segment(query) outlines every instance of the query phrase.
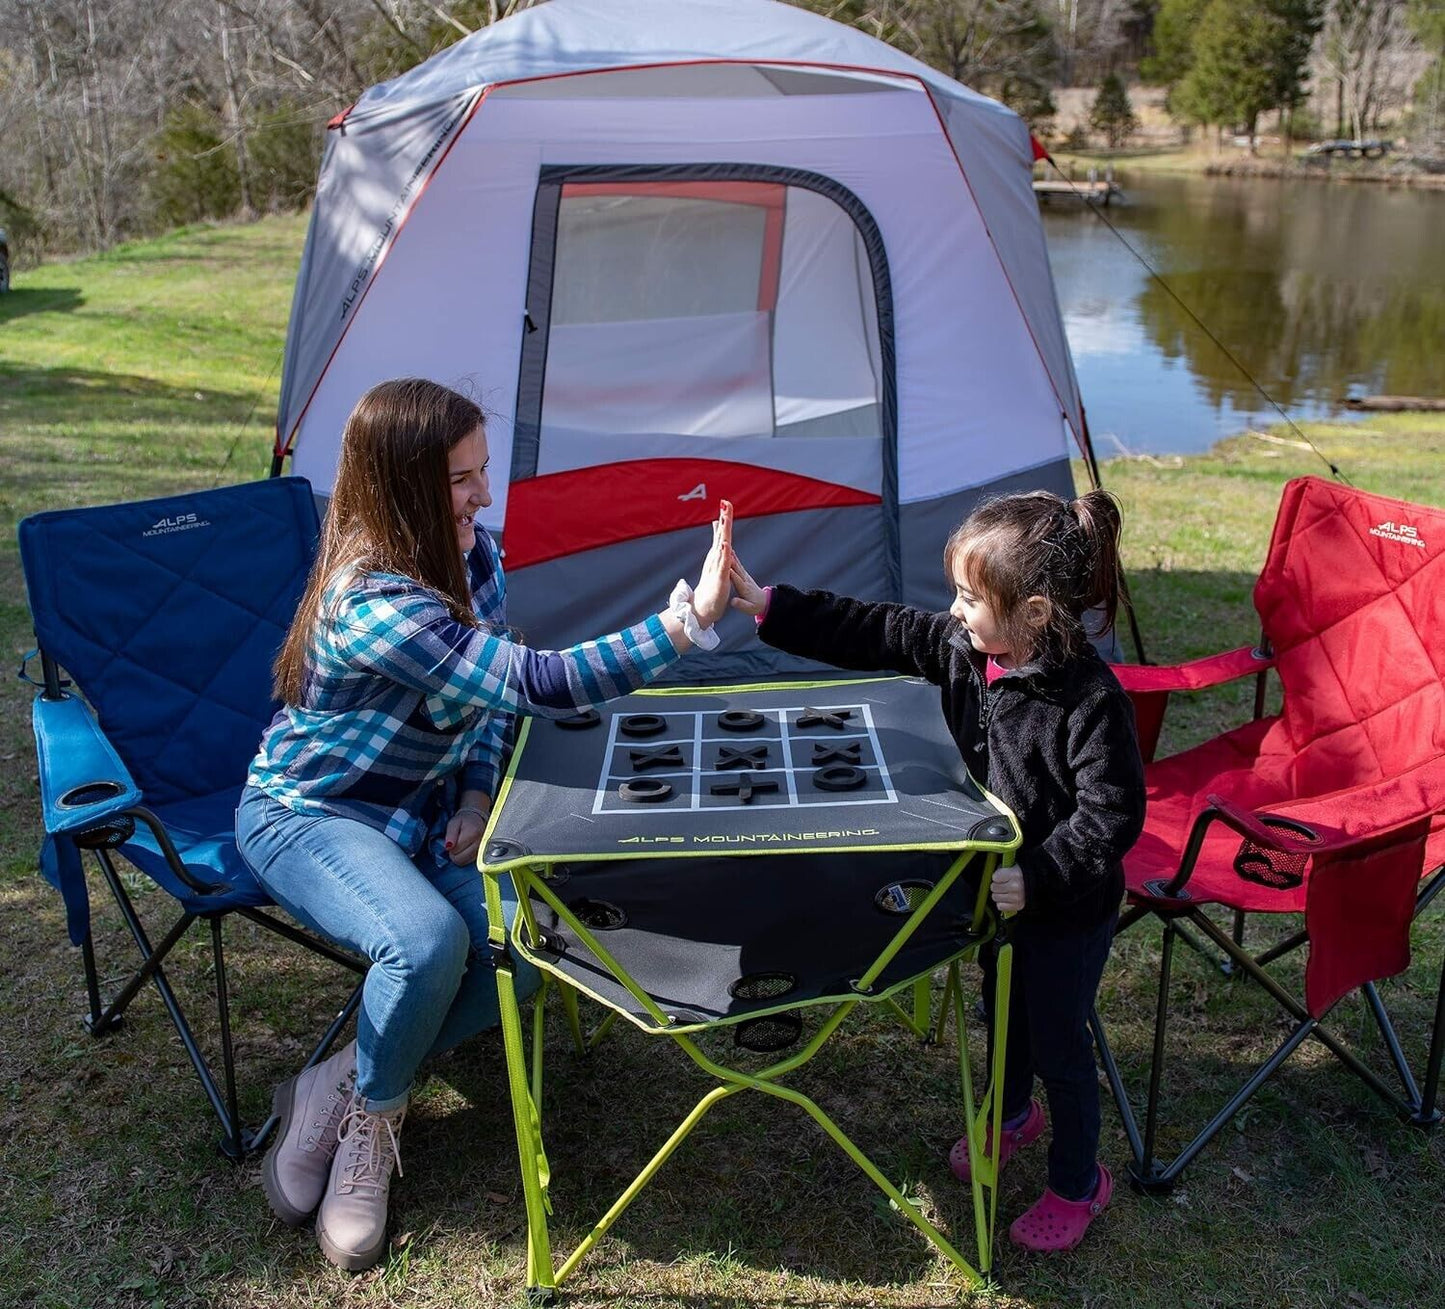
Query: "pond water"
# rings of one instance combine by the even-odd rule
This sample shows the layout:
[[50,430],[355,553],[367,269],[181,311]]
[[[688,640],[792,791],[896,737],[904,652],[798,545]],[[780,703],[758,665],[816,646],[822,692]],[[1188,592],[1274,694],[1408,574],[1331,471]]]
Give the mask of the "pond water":
[[[1126,196],[1103,213],[1277,403],[1295,420],[1338,415],[1345,396],[1370,394],[1445,395],[1445,192],[1389,189],[1385,186],[1120,172],[1117,179]],[[1282,420],[1240,369],[1189,317],[1100,219],[1073,199],[1043,206],[1044,222],[1060,303],[1098,455],[1201,451],[1224,436]]]

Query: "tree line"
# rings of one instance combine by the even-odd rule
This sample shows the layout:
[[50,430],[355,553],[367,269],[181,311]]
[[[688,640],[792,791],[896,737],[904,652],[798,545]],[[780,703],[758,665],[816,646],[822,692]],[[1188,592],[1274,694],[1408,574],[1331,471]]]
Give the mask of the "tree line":
[[[543,0],[0,0],[0,220],[20,254],[104,248],[119,240],[189,222],[294,208],[306,204],[314,185],[326,123],[372,84],[395,76],[469,33]],[[1169,107],[1180,120],[1253,129],[1265,111],[1298,111],[1309,86],[1335,88],[1340,131],[1360,136],[1401,107],[1401,67],[1419,65],[1416,105],[1438,137],[1445,52],[1445,9],[1440,0],[794,0],[890,42],[962,82],[1003,99],[1040,128],[1052,119],[1055,86],[1106,84],[1098,130],[1115,141],[1126,135],[1132,118],[1122,80],[1138,76],[1169,86]]]

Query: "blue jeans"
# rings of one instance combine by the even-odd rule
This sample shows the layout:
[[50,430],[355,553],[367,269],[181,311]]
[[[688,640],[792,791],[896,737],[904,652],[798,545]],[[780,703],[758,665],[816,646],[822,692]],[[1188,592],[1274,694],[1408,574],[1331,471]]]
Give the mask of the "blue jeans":
[[[370,959],[357,1023],[357,1090],[372,1110],[387,1111],[405,1103],[422,1060],[500,1022],[496,986],[487,940],[488,926],[483,878],[474,865],[455,865],[430,841],[414,859],[387,835],[347,817],[299,815],[260,791],[247,786],[237,812],[237,840],[242,855],[268,894],[297,920],[327,938]],[[534,968],[517,963],[518,998],[535,990],[539,980]],[[511,917],[517,901],[509,878],[502,881],[504,908]]]

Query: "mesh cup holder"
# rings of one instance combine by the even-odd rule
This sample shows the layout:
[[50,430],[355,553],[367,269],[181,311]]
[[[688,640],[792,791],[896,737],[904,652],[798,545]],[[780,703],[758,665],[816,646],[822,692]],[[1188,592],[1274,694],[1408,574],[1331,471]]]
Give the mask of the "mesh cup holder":
[[874,897],[874,905],[880,911],[888,914],[903,916],[913,913],[923,902],[933,889],[934,883],[922,880],[908,880],[889,884],[881,888]]
[[[800,1038],[802,1027],[801,1017],[795,1013],[764,1015],[739,1022],[734,1029],[735,1046],[761,1053],[771,1053],[787,1048]],[[781,972],[764,972],[744,975],[729,985],[729,994],[735,999],[754,1002],[779,1000],[796,988],[797,980],[793,975]]]
[[784,1013],[745,1020],[734,1027],[734,1043],[738,1047],[759,1053],[776,1053],[794,1044],[800,1039],[802,1028],[801,1017],[796,1013]]
[[119,783],[107,780],[85,784],[69,789],[60,796],[56,802],[61,809],[77,808],[115,798],[123,793],[124,787]]
[[[131,838],[135,831],[135,819],[122,815],[115,815],[75,833],[72,838],[78,848],[95,850],[119,847]],[[55,801],[60,810],[76,809],[115,798],[124,793],[124,786],[114,781],[107,780],[80,785],[67,790]]]
[[579,899],[569,904],[569,908],[578,920],[589,929],[598,931],[615,930],[625,925],[628,920],[625,911],[618,906],[607,901],[592,899]]
[[123,815],[113,817],[103,822],[74,834],[73,839],[78,848],[94,850],[116,848],[126,843],[134,835],[136,824],[133,818]]
[[[1310,854],[1272,850],[1261,846],[1246,837],[1233,861],[1234,870],[1242,879],[1279,891],[1290,890],[1302,885]],[[1309,844],[1317,844],[1320,839],[1318,835],[1302,825],[1286,819],[1262,815],[1260,820],[1265,826],[1288,834],[1296,839]]]

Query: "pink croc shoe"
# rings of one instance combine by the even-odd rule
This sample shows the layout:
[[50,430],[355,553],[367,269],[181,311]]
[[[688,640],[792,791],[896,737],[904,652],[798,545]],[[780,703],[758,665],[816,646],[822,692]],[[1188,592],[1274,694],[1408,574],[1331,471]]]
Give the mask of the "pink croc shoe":
[[1099,1163],[1097,1188],[1089,1200],[1068,1201],[1047,1187],[1041,1198],[1013,1223],[1010,1229],[1010,1238],[1017,1245],[1037,1252],[1060,1252],[1071,1250],[1081,1242],[1092,1220],[1108,1206],[1112,1197],[1113,1179],[1108,1169]]
[[[1017,1150],[1035,1141],[1042,1133],[1046,1125],[1044,1113],[1037,1099],[1030,1101],[1028,1110],[1022,1122],[1012,1128],[1004,1127],[1000,1154],[1000,1170]],[[969,1182],[971,1178],[967,1136],[957,1140],[950,1153],[949,1162],[954,1175],[962,1181]],[[988,1153],[991,1147],[992,1131],[991,1123],[985,1137],[984,1152]]]

